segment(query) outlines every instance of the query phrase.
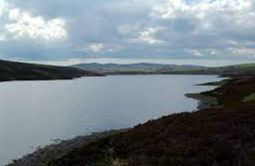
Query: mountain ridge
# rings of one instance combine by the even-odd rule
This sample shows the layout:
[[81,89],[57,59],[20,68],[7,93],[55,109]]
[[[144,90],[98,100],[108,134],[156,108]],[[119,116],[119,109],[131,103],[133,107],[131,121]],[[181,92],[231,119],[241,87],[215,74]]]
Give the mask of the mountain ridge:
[[93,71],[108,75],[129,74],[201,74],[220,75],[224,76],[247,75],[255,75],[255,64],[252,63],[248,64],[231,65],[227,66],[219,67],[209,67],[197,65],[183,65],[169,64],[147,63],[141,63],[123,64],[109,63],[105,64],[95,63],[83,63],[70,66],[76,68],[80,69]]

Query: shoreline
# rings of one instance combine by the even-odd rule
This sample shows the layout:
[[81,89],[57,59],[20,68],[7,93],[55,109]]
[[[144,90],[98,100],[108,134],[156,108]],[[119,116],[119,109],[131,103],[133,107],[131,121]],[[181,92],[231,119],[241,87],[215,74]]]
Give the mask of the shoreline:
[[[45,146],[46,147],[38,147],[38,149],[31,153],[27,154],[26,154],[22,157],[18,159],[15,159],[6,164],[6,166],[46,166],[48,161],[49,163],[52,159],[56,159],[62,156],[63,156],[72,150],[86,145],[88,144],[104,138],[122,133],[132,129],[132,128],[128,129],[121,129],[98,132],[97,132],[82,136],[78,136],[72,139],[64,140],[56,140],[55,143],[50,144]],[[206,97],[196,97],[196,95],[200,95],[202,93],[195,93],[193,94],[185,94],[186,97],[191,98],[198,100],[198,104],[197,109],[195,112],[200,111],[205,108],[210,108],[213,106],[206,102]],[[212,84],[217,82],[219,81],[214,81],[216,82],[211,82],[203,84],[197,85],[194,86],[207,86],[207,84]],[[166,116],[162,116],[162,117],[156,119],[150,120],[148,121],[156,121],[161,118]],[[206,91],[206,92],[210,92],[211,90],[210,91]],[[167,116],[171,116],[171,113],[170,115]]]
[[18,159],[14,159],[5,165],[6,166],[46,166],[48,162],[49,162],[53,159],[59,158],[59,157],[63,156],[72,150],[76,148],[78,148],[98,140],[104,138],[120,133],[127,131],[129,130],[127,129],[118,129],[116,130],[111,130],[99,132],[95,132],[87,135],[82,136],[78,136],[72,139],[64,140],[55,140],[55,143],[50,144],[45,146],[46,147],[38,147],[34,152],[27,154],[26,154],[22,157]]

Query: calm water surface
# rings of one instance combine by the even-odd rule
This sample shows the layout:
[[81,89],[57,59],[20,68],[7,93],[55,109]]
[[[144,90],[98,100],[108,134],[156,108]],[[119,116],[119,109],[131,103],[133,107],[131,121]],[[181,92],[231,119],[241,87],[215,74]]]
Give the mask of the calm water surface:
[[196,84],[211,81],[220,80],[215,76],[175,75],[155,75],[153,76],[119,76],[97,77],[87,77],[75,80],[57,81],[28,81],[6,82],[0,83],[0,165],[3,165],[11,160],[33,151],[38,146],[43,146],[49,144],[55,139],[67,139],[97,131],[130,127],[143,122],[176,112],[191,111],[195,110],[197,106],[197,101],[184,96],[185,93],[197,92],[212,89],[212,87],[193,86]]

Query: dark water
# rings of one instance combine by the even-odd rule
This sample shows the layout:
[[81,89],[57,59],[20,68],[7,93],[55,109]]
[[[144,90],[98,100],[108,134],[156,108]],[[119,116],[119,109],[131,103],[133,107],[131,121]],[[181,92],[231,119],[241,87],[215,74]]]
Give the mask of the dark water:
[[156,118],[176,112],[191,111],[195,110],[197,106],[197,101],[184,96],[185,93],[196,92],[212,89],[212,87],[193,86],[196,84],[211,81],[220,80],[215,76],[165,75],[156,75],[154,76],[121,76],[93,77],[64,81],[28,81],[8,82],[0,83],[0,166],[8,162],[12,159],[19,157],[34,150],[38,146],[43,146],[50,143],[55,139],[67,139],[97,131],[130,127],[148,120]]

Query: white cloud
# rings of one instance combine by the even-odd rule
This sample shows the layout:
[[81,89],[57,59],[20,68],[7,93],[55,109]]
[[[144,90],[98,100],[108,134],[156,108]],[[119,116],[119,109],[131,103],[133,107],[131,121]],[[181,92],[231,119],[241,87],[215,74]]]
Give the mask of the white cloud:
[[14,9],[9,10],[9,17],[10,23],[9,23],[4,26],[7,32],[11,34],[15,38],[20,38],[27,37],[35,39],[40,38],[38,39],[53,40],[57,40],[62,39],[67,37],[66,24],[65,20],[61,18],[55,18],[50,20],[46,20],[46,19],[40,16],[34,16],[30,13],[26,11],[21,11],[21,10],[17,8],[12,8]]
[[6,37],[4,35],[0,34],[0,42],[3,41],[7,40],[6,39]]
[[91,44],[86,44],[86,46],[84,46],[80,49],[77,49],[77,51],[93,53],[98,53],[115,52],[120,50],[124,48],[119,45],[106,44],[100,43],[89,43]]
[[233,54],[242,55],[248,55],[253,56],[255,52],[255,48],[229,48],[229,49]]
[[204,55],[198,50],[192,50],[192,54],[195,56],[196,56],[200,57]]
[[[10,55],[16,55],[28,58],[36,58],[37,52],[41,53],[41,57],[56,58],[52,55],[52,51],[65,50],[64,52],[68,52],[66,58],[95,55],[103,57],[118,57],[137,58],[141,57],[158,58],[193,58],[197,59],[202,58],[247,58],[254,54],[255,42],[255,0],[140,0],[110,0],[106,1],[80,0],[76,0],[75,3],[69,0],[0,0],[0,26],[1,54]],[[28,55],[27,50],[32,50],[33,54]],[[89,7],[84,11],[84,6]],[[41,44],[45,45],[42,50]],[[55,41],[49,43],[44,41]],[[25,49],[24,42],[27,42]],[[16,42],[16,46],[12,45]],[[62,55],[63,51],[59,51]]]
[[98,52],[102,51],[105,47],[104,44],[100,43],[92,43],[94,44],[90,44],[87,48],[89,50],[94,52]]
[[2,0],[0,0],[0,39],[1,41],[13,39],[18,39],[22,38],[27,39],[25,38],[32,39],[41,39],[50,41],[63,39],[67,37],[66,22],[63,18],[59,18],[47,19],[39,15],[35,16],[31,13],[25,10],[23,10],[10,3],[10,1]]
[[9,7],[8,3],[4,0],[0,0],[0,17],[7,11]]
[[149,28],[148,28],[145,30],[141,32],[140,32],[139,36],[139,40],[140,40],[146,43],[151,44],[158,44],[164,42],[162,41],[157,39],[154,35],[162,29],[163,28],[155,27],[157,28],[151,27]]
[[[215,0],[211,1],[207,0],[202,0],[194,1],[190,4],[189,4],[184,0],[165,0],[165,4],[154,7],[154,11],[151,16],[157,16],[166,19],[177,17],[184,14],[190,14],[197,17],[198,18],[204,19],[209,14],[213,12],[223,12],[227,13],[228,12],[243,12],[248,9],[252,9],[252,0]],[[235,14],[240,14],[238,13],[232,13]],[[206,18],[209,19],[211,18]]]
[[218,53],[214,50],[213,49],[210,53],[210,55],[216,55]]

